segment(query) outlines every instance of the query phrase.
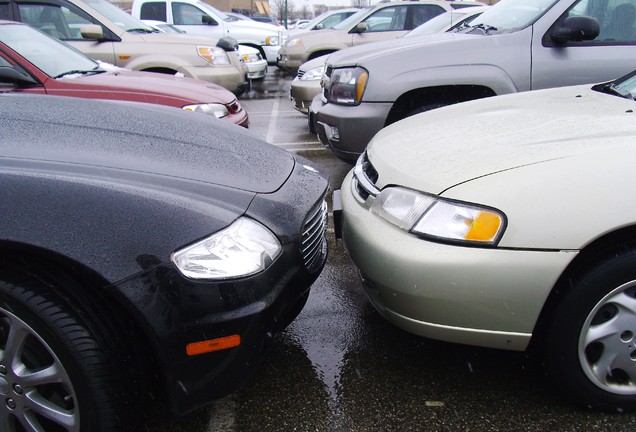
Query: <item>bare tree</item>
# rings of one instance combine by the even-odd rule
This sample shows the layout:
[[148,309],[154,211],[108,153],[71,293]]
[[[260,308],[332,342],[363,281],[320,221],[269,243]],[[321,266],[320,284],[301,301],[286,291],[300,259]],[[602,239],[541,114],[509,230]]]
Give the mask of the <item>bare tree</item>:
[[270,4],[274,11],[275,15],[281,23],[285,24],[285,6],[287,6],[287,17],[288,23],[292,18],[296,13],[295,5],[293,0],[270,0]]
[[365,7],[369,5],[369,0],[351,0],[351,6],[354,7],[358,7],[360,8]]

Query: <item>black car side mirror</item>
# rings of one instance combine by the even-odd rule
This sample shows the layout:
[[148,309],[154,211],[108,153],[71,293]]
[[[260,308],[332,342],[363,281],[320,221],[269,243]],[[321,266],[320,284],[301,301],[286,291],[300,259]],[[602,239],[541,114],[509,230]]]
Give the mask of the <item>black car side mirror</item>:
[[238,42],[236,39],[229,37],[220,38],[216,45],[221,48],[225,51],[227,52],[232,51],[237,51],[238,49]]
[[598,22],[595,18],[587,16],[570,16],[561,22],[558,26],[554,28],[550,35],[553,42],[559,45],[564,45],[568,42],[573,41],[573,42],[593,40],[600,34],[600,26]]

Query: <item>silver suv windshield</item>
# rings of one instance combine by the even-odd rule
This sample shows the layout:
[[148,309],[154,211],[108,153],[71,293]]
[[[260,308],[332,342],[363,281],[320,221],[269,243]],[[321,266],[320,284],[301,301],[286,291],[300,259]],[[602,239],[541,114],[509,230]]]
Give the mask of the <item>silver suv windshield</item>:
[[75,75],[101,72],[97,63],[63,42],[48,36],[26,25],[11,25],[0,25],[0,40],[46,74],[52,77],[61,77],[67,75]]
[[500,0],[500,1],[471,22],[468,28],[481,28],[486,31],[490,30],[498,32],[512,32],[520,30],[531,25],[537,20],[559,0]]
[[116,6],[105,0],[85,0],[86,3],[116,25],[128,32],[153,33],[159,32],[156,30]]
[[370,7],[361,10],[352,15],[338,24],[331,28],[337,30],[341,30],[348,29],[352,25],[358,22],[362,16],[366,14],[374,8]]

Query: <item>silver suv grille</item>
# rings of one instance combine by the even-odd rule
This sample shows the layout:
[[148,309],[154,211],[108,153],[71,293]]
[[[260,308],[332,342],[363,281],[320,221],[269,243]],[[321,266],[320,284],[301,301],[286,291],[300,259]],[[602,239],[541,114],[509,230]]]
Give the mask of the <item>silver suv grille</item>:
[[323,202],[310,212],[303,226],[301,244],[301,252],[306,269],[310,272],[315,272],[320,268],[327,255],[327,241],[326,237],[327,217],[327,206],[326,201],[321,201]]

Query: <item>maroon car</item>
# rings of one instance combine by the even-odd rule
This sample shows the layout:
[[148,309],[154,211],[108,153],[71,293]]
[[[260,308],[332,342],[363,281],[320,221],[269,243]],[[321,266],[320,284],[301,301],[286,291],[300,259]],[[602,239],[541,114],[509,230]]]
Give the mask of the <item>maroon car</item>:
[[248,115],[231,92],[217,85],[194,79],[147,72],[135,72],[104,63],[95,61],[68,45],[24,24],[0,20],[0,92],[11,92],[34,93],[87,98],[134,101],[171,106],[207,114],[248,128]]

